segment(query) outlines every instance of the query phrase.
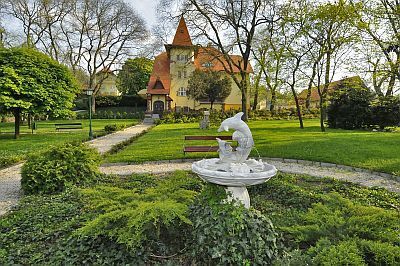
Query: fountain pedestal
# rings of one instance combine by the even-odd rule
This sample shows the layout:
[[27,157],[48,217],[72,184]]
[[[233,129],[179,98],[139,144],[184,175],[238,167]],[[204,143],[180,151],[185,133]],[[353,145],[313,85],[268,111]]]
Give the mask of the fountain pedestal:
[[233,199],[240,201],[244,206],[246,209],[250,208],[250,197],[249,195],[246,187],[229,187],[229,186],[225,188],[226,193],[227,191],[228,196],[227,200],[230,201]]

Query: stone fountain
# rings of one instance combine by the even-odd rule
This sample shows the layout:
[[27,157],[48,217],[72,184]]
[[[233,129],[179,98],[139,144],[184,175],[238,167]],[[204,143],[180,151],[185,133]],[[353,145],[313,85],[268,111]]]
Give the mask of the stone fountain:
[[232,117],[224,120],[217,132],[233,130],[232,140],[237,141],[238,145],[235,151],[230,143],[217,138],[219,158],[203,159],[192,164],[192,171],[205,181],[220,185],[226,186],[226,191],[234,198],[242,202],[246,208],[250,208],[250,198],[246,187],[249,186],[264,183],[277,173],[275,166],[266,163],[261,160],[247,159],[254,145],[252,134],[247,124],[241,120],[243,113],[242,111]]

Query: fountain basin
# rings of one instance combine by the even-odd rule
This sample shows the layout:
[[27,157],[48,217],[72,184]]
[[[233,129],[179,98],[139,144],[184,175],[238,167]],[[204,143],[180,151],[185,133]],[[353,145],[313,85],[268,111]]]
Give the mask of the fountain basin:
[[274,166],[261,161],[257,161],[253,159],[249,159],[242,163],[221,163],[220,159],[217,158],[205,159],[192,163],[192,171],[205,181],[220,185],[231,187],[244,187],[263,183],[267,181],[277,173],[277,169]]

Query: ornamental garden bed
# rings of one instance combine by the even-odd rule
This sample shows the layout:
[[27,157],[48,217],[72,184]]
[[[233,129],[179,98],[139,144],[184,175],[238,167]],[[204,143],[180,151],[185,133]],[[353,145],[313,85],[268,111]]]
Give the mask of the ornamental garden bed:
[[[216,186],[205,184],[191,173],[179,172],[161,175],[135,175],[123,177],[102,176],[96,183],[79,188],[71,187],[64,192],[45,196],[25,196],[15,210],[0,218],[0,264],[94,264],[99,265],[122,264],[228,264],[264,264],[257,259],[263,254],[265,259],[276,265],[317,265],[325,264],[338,265],[349,263],[376,265],[396,265],[400,264],[399,218],[400,196],[382,189],[364,188],[350,183],[304,176],[280,174],[263,185],[251,187],[249,191],[254,209],[249,210],[229,205],[217,206],[225,192]],[[250,238],[243,238],[243,230]]]

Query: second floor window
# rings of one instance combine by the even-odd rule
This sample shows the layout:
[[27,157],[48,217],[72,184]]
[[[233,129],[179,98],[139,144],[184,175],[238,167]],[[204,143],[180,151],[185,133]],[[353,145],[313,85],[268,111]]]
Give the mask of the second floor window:
[[178,96],[186,96],[186,88],[183,87],[179,88],[179,89],[177,93]]
[[178,78],[182,78],[182,72],[180,71],[178,71]]

